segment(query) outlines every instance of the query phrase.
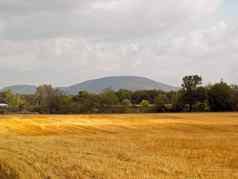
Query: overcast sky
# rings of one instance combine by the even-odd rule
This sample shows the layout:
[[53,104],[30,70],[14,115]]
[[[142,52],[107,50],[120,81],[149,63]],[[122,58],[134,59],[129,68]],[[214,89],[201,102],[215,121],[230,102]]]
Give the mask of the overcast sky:
[[178,85],[184,75],[196,73],[202,75],[206,83],[218,81],[222,78],[231,83],[238,83],[238,0],[124,0],[0,0],[0,87],[16,84],[36,84],[49,83],[59,86],[71,84],[94,78],[115,75],[135,75],[148,77],[152,79],[173,85]]

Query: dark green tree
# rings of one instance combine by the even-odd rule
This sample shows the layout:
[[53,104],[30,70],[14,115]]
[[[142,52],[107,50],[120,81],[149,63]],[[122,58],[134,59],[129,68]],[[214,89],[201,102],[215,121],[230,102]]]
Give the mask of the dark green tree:
[[61,95],[62,95],[60,91],[56,89],[52,88],[52,86],[50,85],[43,85],[38,87],[36,92],[35,95],[35,102],[36,108],[35,108],[37,112],[44,113],[57,113],[57,110],[58,112],[60,107],[61,101]]
[[135,104],[139,104],[142,100],[146,100],[150,102],[151,104],[155,103],[155,100],[158,95],[162,93],[162,91],[156,90],[139,90],[141,91],[137,91],[133,92],[132,97],[132,103]]
[[124,99],[121,103],[122,105],[127,107],[132,105],[131,101],[128,99]]
[[125,99],[130,100],[131,100],[132,94],[132,92],[128,90],[122,89],[121,89],[117,91],[116,94],[121,104],[124,100],[127,100]]
[[1,96],[2,100],[3,101],[9,105],[10,110],[12,110],[12,112],[15,112],[23,110],[24,106],[25,106],[26,102],[23,97],[24,96],[20,96],[22,95],[12,93],[11,90],[7,90],[7,91],[2,92]]
[[185,105],[188,105],[188,111],[192,111],[192,107],[198,100],[201,89],[198,89],[198,86],[202,84],[202,78],[200,76],[196,75],[192,75],[190,76],[186,76],[183,78],[182,89],[182,99]]
[[231,88],[228,84],[224,82],[219,82],[221,83],[216,83],[215,85],[211,86],[208,92],[208,97],[209,105],[212,111],[231,111],[232,109],[232,99],[231,92],[232,92]]
[[238,86],[234,85],[232,85],[231,88],[232,88],[231,95],[232,103],[232,107],[233,111],[238,111]]
[[99,95],[95,94],[88,93],[87,91],[80,91],[78,95],[74,97],[73,96],[74,106],[74,110],[73,108],[74,113],[95,113],[99,111],[101,99]]
[[101,101],[102,105],[107,106],[111,105],[115,105],[119,104],[119,99],[115,92],[113,90],[107,89],[103,91],[100,96],[101,97]]
[[161,112],[166,111],[166,105],[170,104],[169,103],[168,96],[167,98],[166,94],[160,94],[156,97],[155,102],[155,104],[159,112],[160,111]]
[[150,107],[150,102],[147,100],[142,100],[140,104],[140,106],[144,107],[142,108],[146,108]]

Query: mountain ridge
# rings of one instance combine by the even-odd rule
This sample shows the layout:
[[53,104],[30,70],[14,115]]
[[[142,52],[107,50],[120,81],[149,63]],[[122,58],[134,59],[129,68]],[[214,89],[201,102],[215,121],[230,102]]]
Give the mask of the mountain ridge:
[[5,87],[1,89],[0,88],[0,92],[10,90],[14,93],[21,94],[26,94],[24,95],[33,94],[36,92],[37,88],[38,87],[34,85],[20,84],[18,85],[13,85]]
[[[152,89],[167,91],[171,91],[176,90],[179,88],[172,86],[168,85],[164,83],[158,82],[151,79],[145,77],[135,76],[110,76],[106,77],[88,80],[83,82],[68,86],[62,87],[55,87],[58,89],[66,93],[67,94],[74,95],[78,93],[80,91],[87,91],[93,93],[99,93],[106,89],[110,89],[114,90],[125,89],[133,91],[140,90],[154,90]],[[34,94],[37,88],[37,86],[33,85],[12,85],[14,86],[9,86],[2,89],[0,91],[3,91],[10,90],[15,93],[22,94]]]

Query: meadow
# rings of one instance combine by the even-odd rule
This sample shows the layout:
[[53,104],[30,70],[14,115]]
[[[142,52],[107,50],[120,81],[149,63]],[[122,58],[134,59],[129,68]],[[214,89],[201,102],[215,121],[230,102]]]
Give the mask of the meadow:
[[0,116],[0,179],[173,179],[233,179],[238,178],[238,113],[181,113],[177,114],[134,114],[112,115],[4,115]]

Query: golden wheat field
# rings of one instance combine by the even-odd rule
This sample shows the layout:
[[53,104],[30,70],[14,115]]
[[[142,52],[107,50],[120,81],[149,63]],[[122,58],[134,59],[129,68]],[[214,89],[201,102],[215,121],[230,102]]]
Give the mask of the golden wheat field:
[[238,178],[238,113],[200,113],[196,114],[152,114],[108,115],[58,115],[18,115],[0,116],[0,179],[117,179],[205,179],[229,179]]

